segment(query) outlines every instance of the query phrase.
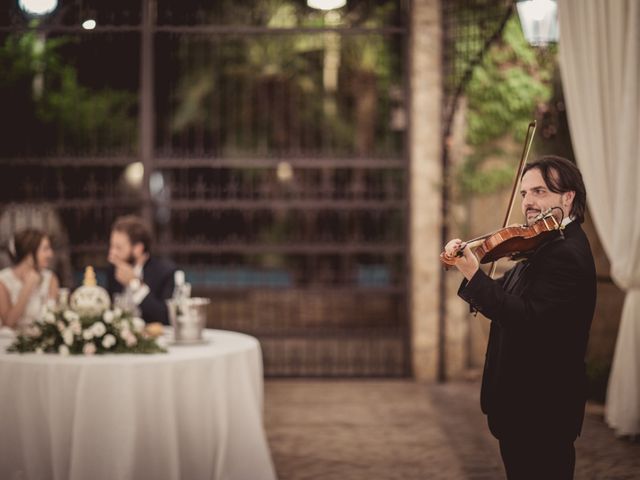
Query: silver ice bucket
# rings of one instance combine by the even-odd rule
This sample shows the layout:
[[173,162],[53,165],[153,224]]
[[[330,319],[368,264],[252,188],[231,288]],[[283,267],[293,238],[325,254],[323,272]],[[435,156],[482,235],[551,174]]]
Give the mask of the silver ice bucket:
[[207,308],[210,303],[210,299],[206,298],[195,297],[193,298],[188,298],[177,301],[170,299],[166,301],[168,308],[170,322],[174,329],[175,343],[185,343],[202,341],[202,331],[206,326]]

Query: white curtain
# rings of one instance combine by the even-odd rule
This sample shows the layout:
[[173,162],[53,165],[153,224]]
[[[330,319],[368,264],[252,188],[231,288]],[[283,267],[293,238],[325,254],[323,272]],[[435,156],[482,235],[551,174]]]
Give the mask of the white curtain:
[[565,100],[576,159],[585,180],[589,208],[606,253],[611,262],[611,277],[626,293],[607,394],[606,421],[620,435],[640,434],[640,126],[640,0],[558,0],[558,9],[560,36],[559,57]]

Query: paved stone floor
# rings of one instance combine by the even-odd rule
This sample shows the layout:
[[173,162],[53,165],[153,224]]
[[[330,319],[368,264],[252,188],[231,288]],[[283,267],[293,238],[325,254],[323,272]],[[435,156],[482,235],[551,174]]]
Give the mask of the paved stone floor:
[[[275,466],[280,480],[332,479],[341,480],[407,479],[438,480],[504,480],[504,475],[496,441],[489,434],[478,404],[479,386],[478,382],[454,382],[443,385],[426,385],[407,380],[372,380],[352,381],[306,380],[267,380],[265,387],[266,429]],[[583,434],[576,443],[577,455],[576,480],[640,480],[640,443],[617,439],[603,423],[600,408],[590,407],[585,422]]]

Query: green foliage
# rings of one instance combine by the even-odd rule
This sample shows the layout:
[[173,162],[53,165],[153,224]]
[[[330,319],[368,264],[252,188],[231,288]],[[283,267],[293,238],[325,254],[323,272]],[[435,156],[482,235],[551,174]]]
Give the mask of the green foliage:
[[[220,149],[228,154],[246,152],[287,150],[293,144],[296,149],[330,149],[333,153],[354,151],[359,128],[368,133],[373,129],[372,141],[362,141],[368,151],[391,143],[397,138],[387,127],[391,113],[391,102],[386,94],[394,87],[401,88],[399,47],[395,41],[381,35],[348,35],[327,32],[314,34],[253,36],[225,39],[224,48],[216,48],[214,56],[207,53],[212,49],[210,41],[184,39],[178,51],[180,67],[176,80],[177,88],[170,108],[175,112],[171,118],[169,128],[172,134],[179,135],[193,128],[201,128],[218,141]],[[220,10],[234,12],[250,24],[266,25],[276,28],[309,27],[338,27],[355,23],[363,28],[384,26],[396,7],[392,2],[377,6],[368,6],[367,11],[322,12],[310,9],[303,3],[284,0],[269,0],[249,11],[243,10],[242,4],[224,1]],[[371,122],[362,122],[356,111],[363,93],[357,80],[363,80],[376,101],[368,103]],[[325,64],[337,67],[337,88],[325,88]],[[306,133],[303,140],[291,138],[290,123]],[[219,104],[225,106],[225,117],[220,117],[220,111],[210,106]],[[216,21],[238,23],[238,18],[226,18]],[[233,95],[226,99],[225,92],[232,89]]]
[[40,39],[36,31],[28,31],[21,34],[11,35],[7,37],[4,44],[0,45],[0,68],[2,72],[0,79],[0,87],[12,86],[27,77],[32,77],[36,72],[45,71],[58,71],[61,67],[59,58],[54,52],[68,41],[64,39],[51,39],[45,42]]
[[[49,130],[58,140],[57,148],[61,147],[60,142],[73,149],[81,149],[89,140],[93,148],[116,148],[131,144],[135,134],[137,121],[134,109],[136,102],[136,93],[106,89],[96,91],[79,84],[75,67],[64,62],[60,49],[73,40],[69,38],[45,39],[42,33],[31,30],[8,36],[0,48],[0,98],[7,107],[4,113],[20,117],[19,126],[14,123],[16,128],[36,129],[40,136],[41,143]],[[6,118],[5,124],[12,125]]]
[[65,66],[60,70],[58,79],[60,83],[57,89],[53,89],[44,96],[38,107],[38,117],[46,122],[58,125],[64,128],[65,137],[78,146],[89,137],[93,138],[95,143],[104,148],[115,147],[132,143],[131,136],[136,127],[136,117],[132,114],[136,101],[136,96],[132,93],[109,89],[105,89],[95,92],[79,84],[75,70],[69,66]]
[[[466,90],[467,102],[467,143],[474,148],[475,153],[467,158],[459,173],[459,181],[464,192],[470,194],[483,194],[497,191],[510,184],[513,179],[513,169],[521,144],[524,140],[528,124],[535,116],[537,107],[549,101],[553,90],[552,79],[555,66],[552,55],[541,55],[528,45],[523,35],[517,18],[513,16],[506,24],[501,41],[490,49],[474,72]],[[505,165],[486,169],[482,168],[483,160],[489,153],[493,153],[498,142],[503,145],[510,143],[519,147],[515,151],[498,152],[498,157],[511,159]]]
[[484,152],[467,157],[459,172],[459,180],[463,192],[479,194],[489,194],[504,188],[512,183],[514,178],[514,170],[512,166],[508,164],[495,166],[491,168],[481,168],[487,153],[495,157],[502,156],[503,152],[496,150],[490,153]]
[[[398,54],[389,48],[390,43],[384,36],[377,35],[373,36],[356,36],[347,43],[343,49],[343,56],[342,60],[354,69],[372,72],[376,73],[380,82],[386,85],[392,78],[392,71],[400,71],[394,63],[399,61]],[[392,2],[372,7],[365,21],[359,26],[369,28],[376,28],[383,27],[387,18],[389,18],[396,7]]]
[[526,42],[522,34],[517,18],[513,17],[507,22],[501,43],[490,49],[483,61],[475,70],[466,91],[468,102],[468,142],[472,145],[484,145],[505,135],[513,135],[515,139],[523,138],[527,125],[533,117],[537,104],[548,102],[552,93],[551,81],[553,65],[549,65],[542,59],[538,61],[535,51]]

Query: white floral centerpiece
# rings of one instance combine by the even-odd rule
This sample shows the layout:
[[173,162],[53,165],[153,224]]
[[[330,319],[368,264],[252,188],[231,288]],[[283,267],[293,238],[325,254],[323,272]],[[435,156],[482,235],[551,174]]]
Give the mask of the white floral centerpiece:
[[110,302],[105,290],[95,284],[95,275],[91,267],[86,268],[84,284],[71,296],[71,307],[63,301],[59,305],[47,307],[40,318],[32,324],[22,329],[7,351],[22,353],[30,352],[43,353],[58,353],[62,355],[77,354],[90,355],[108,353],[161,353],[167,351],[158,342],[156,338],[145,333],[145,323],[141,318],[135,317],[119,308],[110,309]]

